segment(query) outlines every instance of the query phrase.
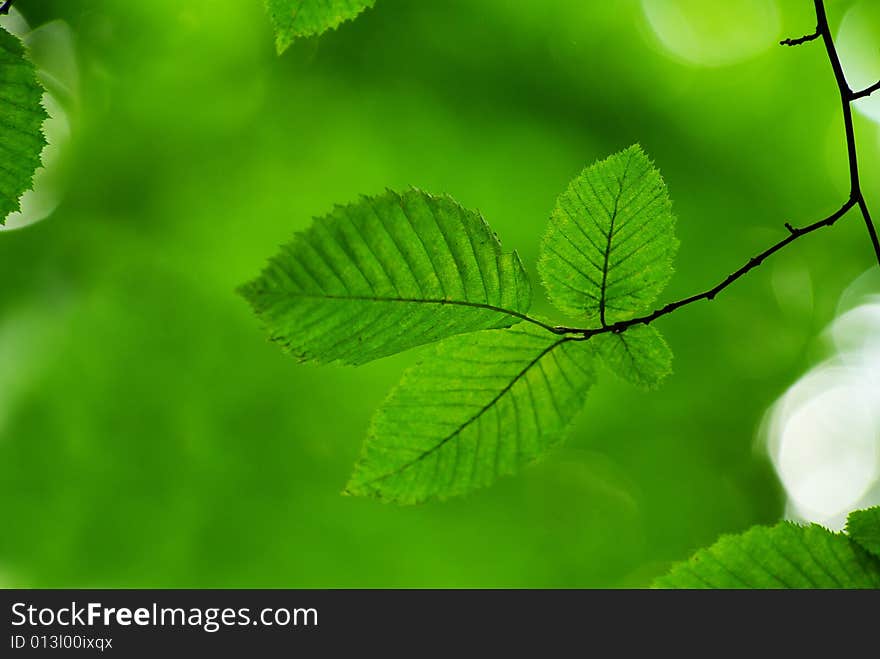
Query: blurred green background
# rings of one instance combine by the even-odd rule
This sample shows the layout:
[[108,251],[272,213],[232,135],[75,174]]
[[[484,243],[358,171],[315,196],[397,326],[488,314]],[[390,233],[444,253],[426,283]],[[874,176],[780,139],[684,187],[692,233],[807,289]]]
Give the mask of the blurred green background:
[[[412,184],[480,209],[507,246],[519,250],[532,274],[540,236],[556,196],[585,164],[639,141],[661,168],[675,201],[682,246],[669,300],[707,288],[784,234],[783,222],[804,223],[832,212],[845,198],[848,180],[836,88],[821,46],[783,49],[774,41],[811,31],[816,23],[809,0],[744,1],[734,23],[728,2],[676,2],[690,24],[671,23],[675,53],[638,0],[378,0],[375,9],[319,39],[301,41],[279,59],[261,1],[171,0],[20,0],[16,5],[32,26],[62,18],[73,30],[80,81],[65,166],[69,186],[59,209],[42,223],[0,234],[0,585],[44,587],[639,587],[716,536],[780,518],[784,496],[755,436],[765,409],[816,359],[816,335],[832,319],[840,293],[872,260],[858,217],[797,243],[717,299],[665,319],[661,327],[676,354],[675,373],[657,393],[640,393],[608,376],[593,393],[567,444],[540,464],[463,500],[405,508],[340,496],[374,410],[415,352],[356,369],[298,365],[270,343],[234,288],[256,274],[277,246],[337,202]],[[857,121],[869,198],[879,177],[877,126],[859,115]],[[835,26],[850,2],[828,3]]]

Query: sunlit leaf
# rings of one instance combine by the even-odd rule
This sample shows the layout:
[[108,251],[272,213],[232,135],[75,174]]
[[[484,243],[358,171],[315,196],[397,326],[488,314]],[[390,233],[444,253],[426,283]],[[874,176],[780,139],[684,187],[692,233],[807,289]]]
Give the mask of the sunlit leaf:
[[876,557],[880,559],[880,507],[874,507],[869,509],[854,512],[849,515],[846,529],[849,536],[857,543]]
[[817,525],[803,526],[784,522],[772,527],[754,527],[740,535],[725,536],[709,548],[699,551],[688,561],[675,566],[670,573],[654,582],[657,588],[722,588],[780,589],[795,588],[880,588],[880,563],[845,535],[831,532]]
[[666,285],[673,272],[672,263],[679,244],[673,233],[675,221],[666,187],[659,173],[638,145],[586,168],[559,198],[542,243],[539,270],[551,299],[557,307],[574,317],[610,324],[630,318],[646,310]]
[[595,380],[591,351],[584,342],[553,335],[533,325],[522,324],[513,328],[451,338],[434,346],[420,364],[408,371],[375,416],[362,455],[346,491],[351,494],[373,496],[405,504],[459,495],[490,484],[500,476],[518,471],[522,466],[543,455],[564,437],[565,431],[583,405],[588,390]]
[[391,192],[337,208],[316,221],[273,258],[260,277],[241,289],[275,340],[300,360],[359,364],[460,333],[507,327],[520,321],[516,314],[528,312],[531,293],[527,275],[516,253],[503,253],[499,242],[480,214],[464,209],[450,198],[412,190],[401,195]]
[[609,333],[597,335],[591,339],[598,354],[610,370],[623,379],[643,389],[653,389],[667,376],[672,372],[672,353],[668,345],[658,330],[652,326],[635,326],[622,333]]

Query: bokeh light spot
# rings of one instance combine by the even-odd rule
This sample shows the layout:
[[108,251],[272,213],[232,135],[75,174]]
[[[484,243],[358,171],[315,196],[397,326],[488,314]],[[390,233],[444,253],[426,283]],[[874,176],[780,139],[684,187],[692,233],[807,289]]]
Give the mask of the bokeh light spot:
[[778,39],[781,27],[780,15],[777,3],[772,0],[726,0],[722,2],[706,2],[702,0],[642,0],[642,9],[652,30],[666,50],[671,54],[691,64],[712,67],[731,65],[749,59],[773,47]]
[[[828,331],[834,353],[830,359],[813,369],[792,386],[770,410],[764,431],[772,460],[789,499],[789,515],[797,520],[816,522],[832,528],[841,528],[848,512],[877,503],[877,486],[880,479],[880,339],[880,296],[876,292],[864,295],[867,280],[876,277],[871,274],[858,280],[844,296],[843,309]],[[844,304],[856,304],[848,310]]]

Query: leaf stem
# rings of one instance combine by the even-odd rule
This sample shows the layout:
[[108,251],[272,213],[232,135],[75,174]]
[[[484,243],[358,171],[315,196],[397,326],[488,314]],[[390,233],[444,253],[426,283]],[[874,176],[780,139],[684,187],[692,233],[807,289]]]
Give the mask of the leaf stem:
[[816,31],[803,37],[783,40],[782,45],[795,46],[821,38],[833,71],[841,101],[843,115],[850,180],[850,197],[837,211],[822,219],[800,228],[785,222],[789,235],[755,256],[713,288],[706,291],[668,304],[650,314],[596,328],[553,327],[552,331],[560,335],[579,334],[578,340],[586,340],[600,334],[624,332],[631,327],[641,324],[646,325],[681,308],[702,300],[710,301],[732,284],[763,263],[766,259],[795,241],[822,228],[831,226],[857,206],[865,223],[876,258],[880,265],[880,239],[862,190],[852,108],[853,101],[869,96],[880,89],[880,82],[855,93],[848,84],[834,41],[828,21],[824,0],[814,0],[817,22]]

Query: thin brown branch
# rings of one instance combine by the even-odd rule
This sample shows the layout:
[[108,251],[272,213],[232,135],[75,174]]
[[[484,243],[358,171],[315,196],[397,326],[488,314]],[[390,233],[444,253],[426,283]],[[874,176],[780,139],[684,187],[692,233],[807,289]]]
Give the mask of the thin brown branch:
[[798,38],[788,38],[780,41],[780,45],[789,46],[796,46],[818,39],[820,36],[820,34],[818,26],[816,31]]
[[862,90],[852,92],[850,96],[851,100],[857,100],[861,98],[867,97],[871,95],[876,91],[880,90],[880,80],[878,82]]

